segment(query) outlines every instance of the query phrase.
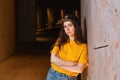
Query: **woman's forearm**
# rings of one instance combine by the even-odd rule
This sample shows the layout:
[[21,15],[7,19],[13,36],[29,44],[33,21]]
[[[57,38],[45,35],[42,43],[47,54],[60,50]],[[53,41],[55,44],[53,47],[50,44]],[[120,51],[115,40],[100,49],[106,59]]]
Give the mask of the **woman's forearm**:
[[51,54],[51,63],[53,63],[61,68],[63,68],[65,70],[72,72],[82,73],[83,69],[84,71],[85,65],[81,63],[81,64],[76,63],[78,62],[73,62],[62,60],[64,59],[59,58],[59,56],[55,54]]
[[73,72],[82,73],[85,67],[85,65],[83,64],[77,64],[79,65],[69,66],[59,66],[59,67],[71,72]]
[[53,54],[51,56],[51,63],[53,63],[60,66],[66,66],[64,65],[69,66],[73,66],[78,64],[75,62],[66,61],[62,59],[60,59],[57,55]]

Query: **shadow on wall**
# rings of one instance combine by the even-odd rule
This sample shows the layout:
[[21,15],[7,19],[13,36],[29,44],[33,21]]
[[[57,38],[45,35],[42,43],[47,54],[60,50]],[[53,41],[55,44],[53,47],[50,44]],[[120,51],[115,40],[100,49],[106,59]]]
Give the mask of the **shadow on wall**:
[[84,35],[85,41],[87,44],[87,28],[86,21],[86,17],[84,20]]

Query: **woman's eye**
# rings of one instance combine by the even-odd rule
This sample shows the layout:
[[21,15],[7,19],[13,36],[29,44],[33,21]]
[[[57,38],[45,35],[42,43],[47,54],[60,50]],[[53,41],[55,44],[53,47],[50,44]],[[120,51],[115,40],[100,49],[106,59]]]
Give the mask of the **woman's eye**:
[[67,26],[64,26],[65,29]]
[[67,25],[71,27],[72,25],[71,24]]

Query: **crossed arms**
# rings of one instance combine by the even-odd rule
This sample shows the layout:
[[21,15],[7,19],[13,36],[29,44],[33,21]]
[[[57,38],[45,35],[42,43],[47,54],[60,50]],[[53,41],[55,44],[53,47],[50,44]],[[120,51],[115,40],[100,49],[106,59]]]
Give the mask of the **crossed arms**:
[[60,67],[61,68],[62,68],[68,71],[73,72],[82,73],[83,69],[84,71],[85,65],[86,64],[81,64],[83,63],[79,64],[76,62],[74,62],[66,61],[60,58],[59,57],[57,54],[51,54],[51,60],[50,58],[51,63],[53,63]]

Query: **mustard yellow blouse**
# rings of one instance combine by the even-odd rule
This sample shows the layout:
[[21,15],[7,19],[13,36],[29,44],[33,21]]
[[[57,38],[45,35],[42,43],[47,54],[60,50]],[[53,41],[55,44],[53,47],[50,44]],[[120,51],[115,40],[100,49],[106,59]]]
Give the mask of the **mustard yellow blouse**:
[[[88,58],[87,49],[87,45],[85,43],[79,44],[79,45],[74,42],[75,41],[70,40],[70,41],[63,45],[62,44],[60,51],[58,46],[54,46],[52,50],[51,51],[52,55],[54,53],[55,54],[59,54],[59,57],[64,60],[69,61],[74,61],[80,63],[78,64],[83,63],[87,66],[88,64]],[[52,63],[51,62],[51,67],[52,65],[53,69],[61,73],[63,73],[70,76],[77,76],[78,74],[78,73],[67,71],[63,69]]]

